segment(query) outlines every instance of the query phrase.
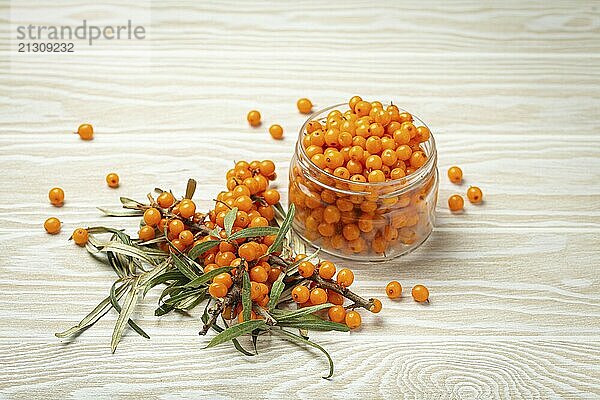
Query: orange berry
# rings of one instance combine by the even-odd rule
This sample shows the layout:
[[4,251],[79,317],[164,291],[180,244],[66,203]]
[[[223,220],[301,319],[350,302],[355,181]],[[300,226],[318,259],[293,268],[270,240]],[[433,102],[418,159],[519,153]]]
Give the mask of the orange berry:
[[416,137],[418,138],[419,142],[424,142],[428,140],[430,138],[431,134],[430,130],[425,126],[420,126],[416,128]]
[[339,285],[346,287],[348,287],[353,283],[354,279],[354,275],[352,271],[350,269],[344,268],[338,272],[336,280]]
[[382,161],[381,157],[377,155],[370,155],[365,161],[365,167],[368,169],[376,170],[380,170],[383,164]]
[[342,233],[346,240],[351,241],[357,239],[360,235],[360,231],[356,224],[345,224],[342,230]]
[[63,205],[65,195],[63,189],[56,187],[50,190],[48,195],[50,203],[55,206],[59,207]]
[[339,210],[336,206],[331,205],[326,207],[323,211],[323,219],[326,223],[331,224],[337,223],[341,218],[341,214]]
[[269,226],[269,221],[264,217],[256,217],[250,222],[249,227],[262,227]]
[[269,132],[272,138],[277,139],[282,139],[283,137],[283,129],[280,125],[276,124],[270,125]]
[[253,110],[247,113],[247,120],[250,125],[254,127],[260,125],[261,121],[261,116],[260,112],[256,110]]
[[191,245],[194,241],[194,234],[189,230],[183,230],[183,231],[179,233],[178,237],[181,242],[186,246],[187,246]]
[[346,315],[346,311],[344,307],[340,305],[337,305],[330,308],[329,307],[328,314],[329,318],[332,322],[343,323],[345,320]]
[[233,283],[232,278],[230,274],[226,272],[224,272],[217,275],[213,278],[213,283],[219,283],[223,284],[228,290],[232,285]]
[[93,129],[92,125],[88,124],[81,124],[78,128],[77,132],[82,140],[92,140],[93,138]]
[[378,313],[380,312],[382,308],[382,305],[381,301],[377,299],[373,299],[373,304],[369,310],[370,311],[374,313]]
[[109,187],[113,188],[117,188],[119,185],[119,176],[115,173],[109,173],[106,177],[106,181]]
[[400,297],[402,293],[402,289],[401,284],[397,281],[392,281],[387,284],[386,288],[386,292],[387,296],[391,299],[395,299]]
[[343,305],[345,299],[344,296],[334,291],[328,290],[328,302],[333,304],[336,305]]
[[361,326],[361,317],[359,313],[353,310],[346,313],[345,320],[346,325],[351,329],[355,329]]
[[335,264],[329,261],[324,261],[320,263],[318,271],[320,277],[324,279],[330,279],[334,276],[336,272],[336,269]]
[[168,222],[168,228],[169,234],[170,234],[174,237],[178,237],[180,233],[184,230],[185,230],[185,226],[183,222],[179,219],[175,219]]
[[412,167],[419,168],[424,165],[427,160],[427,157],[423,151],[416,151],[411,154],[410,161],[410,163]]
[[232,252],[218,252],[215,257],[215,258],[214,262],[220,267],[226,266],[230,266],[235,258],[236,258],[235,254]]
[[61,227],[61,223],[59,219],[54,217],[52,217],[47,219],[44,223],[44,227],[48,234],[56,234],[60,231]]
[[429,292],[427,288],[425,286],[418,284],[420,285],[415,285],[412,289],[412,296],[415,301],[419,302],[423,302],[428,301],[429,296]]
[[310,297],[310,291],[306,286],[300,285],[295,287],[292,291],[292,299],[297,303],[304,303],[308,301]]
[[159,210],[155,208],[148,208],[144,213],[143,218],[146,225],[154,227],[155,226],[160,222],[161,218],[161,214]]
[[254,266],[250,271],[249,275],[251,280],[256,282],[261,283],[267,282],[269,276],[267,271],[261,266]]
[[327,293],[324,289],[318,287],[313,289],[310,292],[310,301],[313,305],[317,305],[326,303],[328,298]]
[[451,211],[456,212],[462,210],[464,206],[464,202],[463,198],[459,195],[457,194],[453,194],[455,195],[450,196],[448,200],[448,206]]
[[397,159],[399,160],[406,161],[410,159],[412,154],[412,150],[411,147],[405,144],[406,145],[400,145],[396,150]]
[[383,171],[381,170],[374,170],[370,172],[368,176],[368,181],[371,183],[385,182],[385,175]]
[[313,106],[311,101],[306,98],[302,98],[297,101],[297,107],[300,112],[304,114],[309,114],[311,111]]
[[238,210],[248,212],[250,211],[253,205],[253,202],[251,198],[247,195],[243,195],[241,196],[236,198],[234,204],[238,209]]
[[274,189],[269,189],[264,192],[263,195],[264,200],[270,205],[273,205],[279,202],[280,198],[280,195],[278,191]]
[[253,261],[257,258],[257,249],[255,246],[254,242],[249,242],[241,245],[238,250],[238,256],[250,262]]
[[158,205],[162,208],[168,208],[172,206],[174,202],[174,197],[170,192],[164,191],[158,196],[157,201]]
[[467,196],[470,202],[474,204],[478,204],[482,201],[483,195],[481,190],[479,187],[471,186],[467,191]]
[[192,200],[188,199],[183,199],[179,204],[179,213],[182,218],[188,218],[192,217],[195,213],[196,209],[196,205],[195,204]]
[[146,225],[142,227],[141,227],[138,233],[138,236],[141,241],[144,242],[151,240],[155,238],[155,229],[150,226]]
[[89,237],[88,231],[86,229],[82,228],[78,228],[73,232],[72,237],[75,243],[80,246],[84,246],[87,242]]
[[259,168],[262,175],[267,176],[267,177],[272,175],[275,171],[275,164],[270,160],[265,160],[260,163],[260,164]]
[[180,240],[178,239],[174,239],[176,240],[172,240],[171,244],[172,248],[176,249],[180,252],[183,252],[187,246]]
[[301,276],[307,278],[313,275],[315,269],[315,265],[309,261],[303,261],[305,262],[301,262],[298,266],[298,271]]
[[209,286],[208,290],[210,295],[215,298],[222,298],[226,296],[228,291],[228,288],[222,283],[211,283]]
[[364,101],[360,101],[355,104],[354,110],[358,117],[368,116],[370,112],[372,107],[371,103]]
[[353,96],[349,101],[348,105],[349,105],[350,110],[354,110],[357,103],[363,100],[362,99],[360,96]]

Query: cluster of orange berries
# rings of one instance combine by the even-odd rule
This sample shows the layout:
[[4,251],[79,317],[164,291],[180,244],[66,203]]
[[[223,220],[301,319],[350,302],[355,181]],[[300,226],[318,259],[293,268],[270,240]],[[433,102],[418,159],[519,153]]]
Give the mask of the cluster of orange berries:
[[[261,125],[261,115],[259,111],[255,110],[250,110],[247,115],[247,120],[249,124],[253,127],[257,127]],[[308,114],[312,111],[313,105],[309,99],[305,98],[302,98],[297,101],[297,107],[300,112],[304,114]],[[274,124],[269,127],[269,132],[272,138],[279,140],[283,138],[283,128],[278,124]]]
[[[483,198],[483,194],[480,188],[475,186],[472,186],[467,189],[467,197],[472,204],[478,204],[482,202]],[[448,202],[448,206],[451,211],[456,212],[461,211],[464,206],[464,199],[458,194],[454,194],[449,197]],[[462,184],[463,173],[461,169],[457,166],[453,166],[448,169],[447,174],[450,181],[455,184]]]
[[428,157],[421,144],[430,140],[431,134],[427,126],[415,126],[413,116],[393,105],[384,107],[380,101],[368,102],[355,95],[348,103],[349,109],[345,111],[337,110],[330,111],[324,119],[315,119],[307,122],[301,144],[306,156],[315,167],[316,172],[299,161],[292,167],[290,173],[289,199],[297,208],[296,227],[305,238],[334,253],[351,254],[370,254],[384,255],[403,251],[426,238],[431,231],[436,198],[437,182],[434,168],[429,168],[417,184],[407,185],[410,175],[426,165]]
[[[56,207],[63,207],[65,198],[65,193],[63,189],[58,187],[55,187],[50,190],[48,194],[48,198],[51,204]],[[54,217],[49,217],[44,223],[44,227],[47,233],[52,234],[56,234],[60,232],[62,223],[58,218]],[[109,173],[106,177],[106,181],[109,187],[113,188],[117,188],[119,185],[119,176],[115,173]]]
[[[424,302],[428,302],[429,298],[429,290],[424,285],[418,284],[413,287],[411,293],[414,300],[421,303]],[[390,281],[386,286],[386,292],[387,296],[391,299],[396,299],[402,297],[402,288],[401,284],[397,281]]]

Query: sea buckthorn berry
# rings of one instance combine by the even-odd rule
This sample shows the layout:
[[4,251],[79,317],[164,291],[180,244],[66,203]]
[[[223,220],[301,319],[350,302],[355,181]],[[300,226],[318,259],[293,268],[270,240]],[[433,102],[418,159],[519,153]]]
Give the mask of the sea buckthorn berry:
[[308,157],[311,158],[315,155],[318,154],[323,154],[323,149],[321,146],[313,145],[308,146],[305,151]]
[[84,246],[87,242],[89,237],[88,231],[86,229],[82,228],[78,228],[72,233],[72,238],[76,244],[80,246]]
[[264,217],[256,217],[250,222],[249,227],[262,227],[269,226],[269,221]]
[[360,101],[355,104],[355,106],[354,110],[358,117],[368,116],[370,112],[372,107],[371,103],[364,101]]
[[297,303],[304,303],[309,300],[310,296],[310,291],[306,286],[300,285],[295,287],[292,291],[292,299]]
[[392,281],[387,284],[386,288],[386,292],[387,296],[391,299],[395,299],[400,297],[402,293],[402,289],[401,284],[397,281]]
[[155,238],[155,229],[150,226],[146,225],[142,227],[141,227],[138,233],[138,236],[141,241],[144,242],[151,240]]
[[257,258],[257,249],[255,246],[254,242],[249,242],[241,245],[238,250],[238,256],[250,262],[253,261]]
[[318,305],[326,303],[328,297],[327,292],[323,289],[318,287],[313,289],[310,292],[310,302],[314,305]]
[[397,159],[399,160],[406,161],[410,159],[412,154],[412,149],[407,145],[400,145],[396,150]]
[[54,217],[52,217],[47,219],[44,223],[44,227],[47,233],[52,234],[56,234],[60,231],[61,227],[61,223],[59,219]]
[[346,315],[346,311],[344,307],[340,305],[337,305],[330,308],[329,307],[328,313],[329,319],[333,322],[339,323],[343,323],[345,320]]
[[334,263],[328,261],[324,261],[320,263],[318,271],[320,277],[324,279],[330,279],[334,276],[336,272],[336,268],[334,264]]
[[315,120],[311,120],[313,121],[308,122],[306,129],[308,134],[309,134],[317,130],[323,129],[322,128],[322,126],[320,122]]
[[174,202],[174,197],[170,192],[164,191],[157,197],[157,202],[160,207],[163,208],[168,208],[172,206]]
[[305,262],[301,262],[298,266],[298,271],[301,276],[306,278],[312,276],[314,272],[315,268],[315,265],[309,261],[303,261]]
[[347,239],[345,240],[351,241],[357,239],[360,235],[360,231],[356,224],[346,224],[342,229],[343,236]]
[[311,161],[319,168],[321,169],[325,169],[326,168],[326,164],[325,155],[323,154],[316,154],[311,157]]
[[402,178],[406,176],[406,174],[404,170],[400,168],[395,168],[391,170],[390,174],[390,178],[393,180],[399,179]]
[[232,285],[233,283],[232,278],[230,274],[226,272],[216,275],[213,279],[213,283],[219,283],[223,284],[228,290]]
[[394,165],[397,161],[397,156],[395,151],[391,149],[385,149],[381,154],[381,159],[383,164],[390,167]]
[[428,289],[424,286],[419,284],[420,285],[415,285],[412,289],[412,296],[415,301],[420,302],[424,302],[428,301],[429,297],[429,293]]
[[145,211],[143,216],[144,222],[148,225],[153,227],[157,225],[160,222],[161,218],[161,214],[159,210],[155,208],[150,208]]
[[161,218],[161,219],[157,225],[158,226],[156,226],[160,233],[164,233],[166,227],[168,227],[168,220],[165,218]]
[[260,173],[265,176],[267,177],[272,175],[275,171],[275,165],[273,161],[269,160],[265,160],[261,162],[260,161],[259,167]]
[[482,201],[483,195],[481,190],[479,187],[471,186],[467,191],[467,196],[470,202],[474,204],[478,204]]
[[254,127],[260,125],[261,121],[261,116],[260,112],[256,110],[253,110],[247,113],[247,120],[250,125]]
[[459,195],[457,194],[453,194],[455,195],[450,196],[448,200],[448,206],[450,210],[454,212],[462,210],[464,206],[464,202],[463,198]]
[[78,128],[77,132],[82,140],[92,140],[94,132],[91,124],[81,124]]
[[263,196],[264,200],[270,205],[273,205],[278,203],[280,199],[280,195],[278,191],[274,189],[269,189],[264,192]]
[[339,285],[346,287],[348,287],[353,283],[354,279],[354,275],[352,271],[349,269],[345,268],[341,270],[340,270],[337,275],[336,280]]
[[325,155],[325,160],[326,166],[332,169],[342,166],[344,162],[344,158],[342,154],[338,151],[337,150],[333,150],[326,154]]
[[247,212],[251,210],[253,203],[252,199],[247,195],[243,195],[237,198],[236,197],[234,204],[238,209],[239,210]]
[[413,120],[413,118],[411,114],[407,112],[403,112],[399,114],[398,122],[402,123],[407,122],[412,122]]
[[344,179],[349,179],[350,177],[350,173],[348,169],[344,167],[339,167],[335,169],[333,175],[339,178]]
[[244,185],[239,185],[234,188],[232,194],[233,192],[233,198],[237,198],[241,196],[250,196],[250,191],[248,187]]
[[361,325],[361,317],[359,313],[353,310],[346,313],[345,320],[346,325],[351,329],[356,329],[360,327]]
[[457,166],[453,166],[448,169],[448,170],[447,174],[449,179],[452,183],[459,184],[462,182],[463,173],[461,169]]
[[370,154],[374,154],[379,153],[382,149],[381,139],[379,137],[375,136],[371,136],[366,140],[366,144],[365,148]]
[[416,128],[416,137],[418,138],[419,142],[424,142],[428,140],[430,138],[431,134],[429,129],[425,126],[420,126]]
[[353,96],[349,101],[348,105],[349,105],[350,110],[354,110],[357,103],[363,100],[362,99],[360,96]]
[[335,233],[335,227],[333,224],[325,223],[327,222],[323,222],[319,224],[317,229],[322,236],[327,237],[333,236]]
[[351,159],[347,162],[346,167],[346,168],[351,175],[354,175],[362,173],[363,169],[362,163],[359,161],[355,161]]
[[381,123],[375,122],[369,125],[369,134],[373,137],[381,138],[384,134],[385,130]]
[[357,162],[361,161],[363,158],[364,153],[364,149],[360,146],[352,146],[349,151],[349,155],[351,160]]
[[48,196],[50,203],[55,206],[59,207],[63,205],[65,195],[63,189],[57,187],[50,189]]
[[381,310],[382,309],[382,305],[381,301],[377,299],[373,299],[373,304],[370,308],[369,311],[371,311],[373,313],[379,313]]
[[192,217],[195,213],[196,209],[196,205],[195,204],[192,200],[188,199],[183,199],[179,204],[179,208],[180,216],[184,218],[188,218]]
[[119,185],[119,176],[115,173],[108,173],[106,177],[106,181],[109,187],[113,188],[117,188]]
[[396,144],[399,145],[406,145],[410,142],[411,136],[410,138],[410,134],[411,133],[406,130],[401,129],[397,129],[393,134],[393,138]]
[[345,300],[344,296],[332,290],[327,290],[328,296],[328,302],[333,304],[336,305],[343,305]]
[[234,253],[232,252],[218,252],[215,257],[215,263],[220,267],[226,266],[230,266],[233,261],[236,257]]
[[381,170],[374,170],[369,173],[368,178],[368,182],[373,183],[384,182],[385,180],[385,175],[383,171]]
[[340,220],[341,216],[340,210],[335,206],[330,205],[330,206],[325,207],[323,211],[323,220],[327,223],[332,224],[336,223]]
[[339,133],[339,131],[335,129],[332,128],[327,130],[324,136],[325,142],[326,145],[331,147],[336,146],[338,145]]
[[268,273],[263,267],[259,266],[254,266],[250,271],[250,278],[251,280],[256,282],[261,283],[267,282],[268,278]]
[[[263,226],[268,226],[268,222],[272,220],[274,217],[274,210],[272,206],[259,206],[257,210],[260,214],[263,217],[267,220],[266,225],[260,225]],[[254,219],[250,220],[253,221]]]
[[171,245],[171,246],[179,251],[179,252],[183,252],[187,246],[180,240],[178,239],[172,240]]
[[419,168],[423,166],[427,160],[427,156],[421,151],[416,151],[414,152],[413,152],[410,158],[410,162],[411,166],[415,168]]
[[377,155],[371,155],[366,158],[365,163],[365,167],[368,169],[377,170],[381,169],[381,168],[383,164],[381,157]]
[[351,133],[346,131],[342,131],[338,136],[338,144],[343,147],[348,147],[352,145],[352,139],[353,137]]
[[282,125],[274,124],[269,127],[269,132],[272,138],[275,139],[282,139],[283,137],[283,128],[280,126]]
[[300,98],[297,102],[297,107],[299,111],[300,112],[304,114],[309,114],[311,111],[313,106],[311,101],[309,99],[305,98]]
[[169,221],[168,226],[169,235],[170,234],[174,236],[174,237],[178,237],[181,232],[185,229],[185,225],[182,221],[178,219],[176,219]]
[[189,230],[185,230],[181,232],[180,232],[178,236],[179,240],[186,246],[187,246],[191,245],[194,241],[194,234]]
[[210,295],[215,298],[222,298],[226,296],[228,291],[228,288],[222,283],[214,282],[209,285],[209,289],[208,290]]

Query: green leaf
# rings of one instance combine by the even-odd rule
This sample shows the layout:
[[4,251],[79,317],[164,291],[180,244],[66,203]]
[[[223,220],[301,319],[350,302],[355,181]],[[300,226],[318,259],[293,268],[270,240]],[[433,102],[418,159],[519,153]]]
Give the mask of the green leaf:
[[220,240],[209,240],[204,242],[203,242],[196,245],[189,251],[188,255],[191,259],[195,259],[200,255],[216,246],[220,243]]
[[272,332],[286,336],[286,339],[311,346],[319,350],[324,353],[328,360],[329,364],[329,374],[323,379],[328,379],[333,376],[334,370],[334,365],[330,355],[324,348],[317,344],[311,341],[293,333],[282,329],[281,330],[277,329],[271,329]]
[[98,207],[96,208],[99,210],[107,216],[118,217],[135,217],[142,216],[143,214],[142,210],[138,211],[132,211],[114,210],[110,210]]
[[173,252],[171,256],[174,262],[176,268],[184,274],[188,279],[193,280],[199,277],[199,276],[185,260],[174,253]]
[[[120,305],[116,296],[115,289],[115,285],[120,281],[116,281],[111,287],[109,297],[112,305],[118,313],[121,313],[122,309]],[[130,318],[127,322],[130,327],[137,333],[144,338],[148,339],[151,337],[140,327]],[[124,287],[128,287],[131,284],[127,283]]]
[[123,206],[126,207],[132,207],[143,206],[145,205],[135,200],[125,197],[120,197],[119,199]]
[[286,274],[282,272],[273,284],[270,292],[270,296],[269,301],[267,305],[267,309],[270,310],[274,309],[278,303],[281,295],[285,287],[283,280],[285,278]]
[[236,338],[240,336],[251,332],[256,329],[265,328],[267,327],[265,320],[247,320],[241,323],[232,326],[226,329],[222,332],[216,335],[209,343],[205,348],[210,348],[231,340]]
[[228,211],[224,218],[224,228],[228,237],[231,235],[232,229],[235,221],[237,217],[238,208],[237,207],[233,207],[232,209]]
[[103,244],[103,247],[99,250],[102,252],[107,252],[111,251],[115,253],[122,254],[128,256],[137,258],[147,262],[148,264],[156,265],[156,260],[147,254],[142,250],[136,247],[115,241],[111,241]]
[[275,240],[268,249],[267,253],[271,253],[281,251],[283,244],[285,238],[292,224],[295,213],[295,204],[291,203],[288,212],[285,219],[282,224]]
[[95,227],[91,227],[87,228],[88,233],[93,234],[112,233],[118,237],[122,243],[129,244],[132,242],[130,236],[126,234],[123,230],[108,227],[99,226]]
[[138,284],[139,280],[139,276],[133,283],[130,290],[125,298],[124,303],[116,323],[114,329],[111,342],[111,349],[113,353],[114,353],[125,329],[125,325],[130,318],[135,308],[138,298],[140,288]]
[[297,318],[281,321],[276,324],[282,327],[287,327],[305,330],[320,331],[337,331],[346,332],[350,330],[345,324],[338,323],[322,319],[315,315],[309,314]]
[[151,280],[147,281],[144,287],[143,296],[147,294],[149,290],[161,284],[166,283],[170,281],[183,279],[187,279],[178,269],[173,271],[169,271],[162,274],[151,279]]
[[[254,356],[255,354],[248,351],[243,348],[237,339],[232,339],[232,342],[234,346],[238,351],[247,356]],[[218,324],[213,324],[213,329],[219,333],[223,331],[224,329],[217,325]],[[229,327],[224,317],[221,314],[221,317],[226,327]]]
[[185,287],[196,288],[201,286],[213,280],[213,278],[221,273],[231,271],[234,267],[227,266],[225,267],[220,267],[203,274],[186,284]]
[[276,234],[281,230],[277,227],[265,226],[267,227],[252,227],[243,229],[229,236],[228,241],[231,241],[243,238],[264,236]]
[[251,318],[252,301],[251,300],[251,283],[248,272],[244,270],[243,277],[242,295],[243,317],[244,321],[249,321]]
[[283,310],[279,309],[273,310],[273,315],[278,322],[292,319],[316,312],[334,306],[330,303],[325,303],[323,304],[306,307],[301,308],[297,310]]
[[[64,338],[73,335],[86,329],[93,325],[112,308],[111,299],[110,295],[101,302],[88,314],[76,325],[64,331],[59,333],[55,333],[55,336],[59,338]],[[127,288],[127,285],[121,285],[115,292],[115,297],[118,299],[124,294]]]

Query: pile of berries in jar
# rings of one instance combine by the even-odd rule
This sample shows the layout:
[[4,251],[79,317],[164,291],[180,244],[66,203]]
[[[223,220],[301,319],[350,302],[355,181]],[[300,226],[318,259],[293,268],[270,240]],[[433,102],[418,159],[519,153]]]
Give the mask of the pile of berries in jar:
[[382,260],[412,251],[427,239],[433,227],[438,184],[437,159],[434,139],[426,125],[416,117],[392,104],[385,106],[380,102],[368,102],[355,95],[348,103],[330,107],[314,114],[301,128],[290,170],[289,201],[296,206],[296,216],[293,227],[295,232],[308,243],[338,256],[367,260]]

